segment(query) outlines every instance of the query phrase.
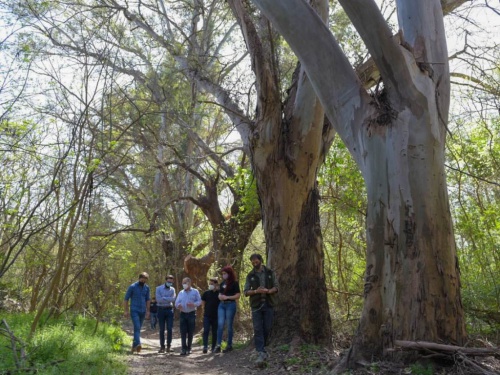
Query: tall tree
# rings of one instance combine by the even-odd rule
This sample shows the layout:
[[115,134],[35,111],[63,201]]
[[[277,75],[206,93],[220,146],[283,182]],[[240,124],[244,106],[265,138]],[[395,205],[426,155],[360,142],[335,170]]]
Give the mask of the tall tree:
[[353,156],[364,177],[368,196],[367,229],[367,256],[364,295],[364,306],[358,330],[350,351],[343,365],[353,366],[359,361],[383,354],[384,344],[393,339],[426,340],[462,344],[466,337],[463,310],[460,295],[460,280],[448,199],[444,167],[444,149],[447,127],[450,91],[448,61],[441,3],[436,0],[411,1],[396,0],[399,29],[399,42],[393,36],[375,1],[341,0],[341,4],[365,43],[381,75],[381,89],[369,95],[331,33],[313,9],[304,0],[253,0],[286,39],[302,63],[333,126]]

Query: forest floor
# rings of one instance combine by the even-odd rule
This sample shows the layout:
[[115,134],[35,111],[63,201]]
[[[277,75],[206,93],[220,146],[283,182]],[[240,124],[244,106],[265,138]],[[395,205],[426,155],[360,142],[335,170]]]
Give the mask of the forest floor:
[[[221,375],[282,374],[295,375],[312,374],[317,375],[330,374],[340,359],[342,354],[340,350],[327,350],[311,346],[307,347],[301,346],[296,351],[287,346],[268,348],[270,357],[264,367],[257,367],[254,363],[257,357],[252,344],[240,345],[235,345],[235,350],[229,353],[203,354],[201,340],[201,330],[196,334],[193,341],[193,350],[189,356],[180,356],[181,346],[178,321],[174,321],[172,352],[159,355],[159,334],[157,329],[152,330],[149,325],[149,321],[145,321],[141,334],[142,351],[138,353],[128,355],[129,375],[167,374],[172,375]],[[432,375],[450,375],[455,374],[466,375],[485,374],[489,375],[500,374],[500,360],[493,357],[475,358],[474,364],[481,367],[466,366],[462,363],[457,363],[443,367],[427,364],[401,364],[390,362],[378,362],[367,364],[365,368],[347,372],[344,374],[355,375],[402,375],[409,374]],[[125,323],[123,328],[132,336],[132,328],[130,323]]]

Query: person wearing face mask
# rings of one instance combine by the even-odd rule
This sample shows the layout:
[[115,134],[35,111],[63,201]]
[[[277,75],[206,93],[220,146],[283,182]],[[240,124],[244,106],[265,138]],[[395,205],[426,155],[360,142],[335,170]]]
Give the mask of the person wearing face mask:
[[180,310],[180,324],[181,342],[182,346],[181,355],[187,355],[191,354],[192,342],[195,328],[196,314],[196,310],[201,304],[201,298],[197,289],[191,287],[191,278],[186,277],[182,280],[183,290],[179,292],[179,293],[175,302],[175,307]]
[[[165,351],[170,352],[171,348],[173,324],[174,317],[173,304],[176,298],[176,292],[173,286],[174,279],[174,275],[168,275],[165,280],[166,282],[156,288],[156,297],[158,305],[159,338],[160,340],[160,349],[158,353],[165,353]],[[165,350],[165,325],[167,330],[167,345]]]
[[217,336],[218,318],[218,311],[219,301],[218,297],[219,293],[218,280],[217,278],[210,278],[209,283],[209,289],[203,293],[202,298],[202,306],[204,307],[203,328],[203,353],[208,353],[208,340],[210,329],[212,329],[212,335],[211,346],[212,352],[215,348]]
[[251,254],[250,259],[254,269],[247,275],[244,290],[244,295],[250,297],[250,304],[252,312],[252,318],[254,333],[254,338],[255,348],[258,353],[256,364],[263,364],[269,356],[265,350],[271,330],[273,319],[273,308],[276,304],[276,294],[278,291],[278,283],[274,272],[270,269],[263,265],[263,260],[261,254]]
[[[133,324],[134,330],[132,349],[132,354],[135,352],[139,353],[141,350],[140,332],[144,319],[149,319],[150,309],[150,288],[146,283],[149,277],[149,276],[146,272],[142,272],[139,276],[139,280],[128,287],[124,300],[124,315],[127,319],[130,315]],[[130,301],[130,310],[129,307],[129,299]]]
[[223,352],[226,353],[232,351],[233,329],[233,323],[237,308],[237,301],[240,296],[240,288],[236,278],[235,273],[232,267],[228,265],[221,270],[223,281],[220,286],[220,292],[218,297],[221,302],[218,308],[218,318],[217,345],[212,352],[216,353],[220,353],[223,333],[225,324],[227,324],[227,345]]

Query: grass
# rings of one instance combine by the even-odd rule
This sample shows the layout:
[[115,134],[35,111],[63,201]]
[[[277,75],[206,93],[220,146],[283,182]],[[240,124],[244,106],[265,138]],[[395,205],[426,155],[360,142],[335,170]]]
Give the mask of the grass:
[[290,351],[292,347],[288,344],[284,344],[277,347],[277,351],[285,354],[284,364],[288,367],[294,367],[293,371],[298,371],[302,374],[316,373],[319,371],[327,371],[324,361],[324,350],[320,346],[308,344],[303,344],[296,350],[292,354]]
[[20,350],[23,345],[26,354],[20,370],[16,365],[10,339],[4,334],[0,334],[0,374],[4,374],[29,371],[41,374],[114,374],[127,374],[127,368],[123,356],[130,343],[125,333],[118,325],[100,323],[97,330],[95,321],[78,316],[67,319],[50,320],[39,327],[32,339],[28,341],[29,328],[33,319],[33,314],[2,314],[1,319],[5,319],[14,335],[24,344],[17,343],[17,354],[20,358]]

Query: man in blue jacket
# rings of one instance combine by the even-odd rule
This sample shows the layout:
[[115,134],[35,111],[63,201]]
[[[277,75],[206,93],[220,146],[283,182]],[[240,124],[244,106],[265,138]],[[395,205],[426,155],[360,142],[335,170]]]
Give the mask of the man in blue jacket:
[[[134,328],[134,335],[132,347],[132,354],[135,352],[139,353],[141,351],[140,332],[144,319],[149,319],[150,309],[150,288],[146,283],[150,277],[146,272],[142,272],[139,276],[139,280],[128,287],[124,300],[124,314],[126,318],[131,317]],[[130,301],[130,309],[129,306],[129,299]]]

